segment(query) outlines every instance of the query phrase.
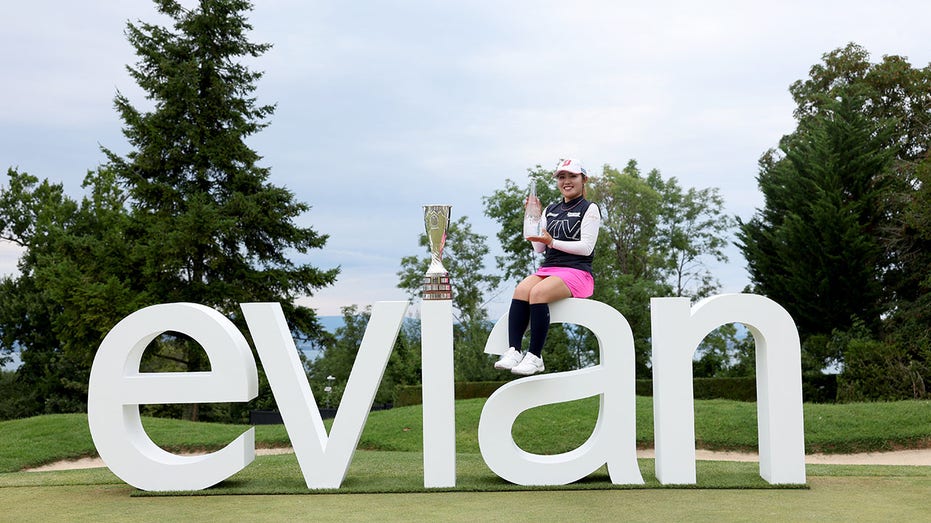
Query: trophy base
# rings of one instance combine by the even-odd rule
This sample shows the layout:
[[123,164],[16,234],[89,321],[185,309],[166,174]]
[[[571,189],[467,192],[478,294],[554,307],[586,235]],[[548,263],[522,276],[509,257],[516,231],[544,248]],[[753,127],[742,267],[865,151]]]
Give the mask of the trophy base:
[[422,300],[452,300],[452,288],[449,276],[445,274],[443,275],[428,275],[424,276],[422,287]]

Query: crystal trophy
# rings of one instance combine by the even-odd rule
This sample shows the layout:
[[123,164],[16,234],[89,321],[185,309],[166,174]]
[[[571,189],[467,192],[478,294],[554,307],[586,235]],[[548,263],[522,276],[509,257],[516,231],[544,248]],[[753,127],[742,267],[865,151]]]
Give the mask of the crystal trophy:
[[541,226],[542,208],[541,203],[536,193],[536,184],[532,180],[529,187],[529,193],[525,210],[523,226],[523,234],[525,238],[533,237],[537,237],[541,235]]

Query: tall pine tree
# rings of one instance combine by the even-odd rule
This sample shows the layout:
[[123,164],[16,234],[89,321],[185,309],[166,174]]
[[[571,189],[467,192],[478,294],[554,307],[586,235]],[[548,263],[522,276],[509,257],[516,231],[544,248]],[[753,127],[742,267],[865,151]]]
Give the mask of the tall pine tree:
[[261,158],[244,140],[264,128],[275,106],[258,104],[252,94],[262,73],[249,70],[241,61],[260,56],[271,46],[249,42],[247,33],[252,29],[245,16],[252,6],[246,0],[200,0],[196,8],[188,10],[174,0],[156,0],[158,10],[175,21],[172,29],[143,23],[128,25],[127,36],[140,61],[128,70],[155,108],[143,112],[119,92],[114,103],[124,123],[124,133],[133,149],[123,158],[106,149],[110,169],[127,192],[133,218],[129,233],[136,247],[134,253],[150,293],[160,301],[194,301],[215,307],[230,315],[236,315],[239,301],[280,301],[295,329],[312,337],[319,332],[312,310],[293,305],[294,299],[334,282],[337,270],[322,271],[306,264],[295,264],[290,257],[323,247],[327,238],[308,227],[296,226],[295,219],[310,209],[306,204],[296,201],[293,192],[269,182],[270,169],[257,165]]
[[[795,133],[784,139],[779,151],[771,151],[762,159],[758,182],[765,199],[765,206],[749,221],[741,225],[738,237],[757,291],[770,297],[784,306],[794,318],[803,337],[848,329],[856,322],[861,322],[873,332],[878,332],[883,298],[881,276],[887,261],[877,232],[883,222],[882,201],[887,192],[885,173],[895,153],[887,147],[891,131],[890,123],[871,120],[862,114],[863,98],[848,94],[822,106],[818,114],[803,121]],[[814,355],[818,365],[826,364],[829,354]]]
[[[913,68],[904,56],[888,55],[872,64],[867,50],[853,43],[823,55],[823,61],[811,67],[808,77],[793,83],[789,90],[796,103],[797,130],[782,139],[779,151],[769,151],[760,161],[759,183],[766,199],[764,207],[741,228],[741,244],[755,286],[789,308],[803,333],[803,352],[813,371],[831,359],[843,362],[848,385],[855,383],[855,396],[880,398],[867,389],[882,389],[882,380],[890,380],[895,368],[908,368],[916,397],[924,394],[920,381],[931,379],[931,353],[927,348],[927,334],[931,328],[931,281],[927,277],[931,254],[927,220],[931,132],[931,66]],[[845,338],[862,337],[861,347],[882,347],[886,355],[870,355],[875,360],[884,360],[885,369],[864,382],[865,369],[846,357]]]
[[[0,279],[0,350],[21,349],[23,364],[17,376],[33,394],[24,401],[21,415],[82,410],[86,401],[87,376],[95,352],[107,331],[126,314],[148,304],[183,301],[205,304],[240,322],[239,302],[279,301],[295,333],[309,339],[326,337],[312,309],[295,305],[296,299],[334,282],[338,270],[321,270],[293,258],[324,245],[327,237],[295,223],[310,208],[291,192],[269,182],[270,172],[244,140],[264,128],[275,107],[258,104],[252,94],[262,73],[251,71],[242,61],[258,57],[270,47],[248,41],[250,2],[239,0],[201,0],[189,10],[176,1],[156,0],[157,9],[174,21],[171,29],[145,23],[129,24],[126,33],[140,60],[128,71],[147,95],[149,109],[140,110],[119,92],[115,101],[131,151],[123,157],[105,148],[108,163],[89,173],[84,182],[89,195],[79,202],[66,196],[62,187],[10,169],[8,187],[0,187],[0,237],[21,245],[25,251],[19,262],[20,275]],[[181,335],[159,338],[146,353],[142,370],[204,370],[208,367],[203,350]],[[221,407],[203,418],[230,419]],[[187,417],[199,417],[195,406]]]

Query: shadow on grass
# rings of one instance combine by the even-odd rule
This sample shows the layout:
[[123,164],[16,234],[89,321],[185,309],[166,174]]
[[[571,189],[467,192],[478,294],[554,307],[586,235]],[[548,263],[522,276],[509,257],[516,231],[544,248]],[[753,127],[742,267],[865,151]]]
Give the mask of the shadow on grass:
[[570,485],[535,487],[516,485],[500,478],[491,471],[478,454],[457,454],[456,486],[452,488],[424,488],[423,483],[423,471],[422,454],[413,452],[357,451],[342,486],[337,489],[308,489],[295,456],[290,454],[258,457],[254,463],[229,479],[209,489],[189,492],[153,492],[135,491],[133,496],[246,495],[380,493],[467,492],[490,492],[544,490],[704,489],[805,489],[808,485],[771,485],[759,477],[759,463],[711,461],[698,461],[697,466],[697,485],[662,485],[653,474],[654,459],[638,459],[644,485],[612,485],[605,466]]
[[[134,490],[132,496],[186,496],[312,494],[466,492],[608,490],[661,489],[724,489],[747,490],[808,489],[807,485],[770,485],[759,476],[759,464],[755,462],[697,461],[697,485],[661,485],[654,475],[654,459],[638,459],[644,485],[613,485],[604,467],[569,485],[540,487],[531,487],[516,485],[499,478],[485,464],[479,454],[457,454],[456,488],[424,489],[422,454],[413,452],[361,451],[355,452],[355,457],[341,488],[312,490],[307,488],[295,456],[291,454],[260,456],[245,469],[218,485],[201,491],[183,492],[147,492]],[[123,481],[105,468],[61,471],[0,473],[0,488],[94,485],[122,485]],[[931,478],[931,467],[914,466],[852,465],[807,465],[807,477],[902,477]]]
[[[769,485],[759,475],[759,463],[753,462],[697,461],[697,485],[662,485],[655,479],[653,459],[639,459],[639,467],[645,481],[643,485],[612,485],[604,467],[568,486],[528,487],[512,484],[494,475],[478,454],[465,453],[457,455],[456,488],[429,489],[423,488],[423,473],[422,454],[414,452],[356,451],[345,481],[340,489],[311,490],[307,488],[295,456],[291,454],[260,456],[241,472],[212,488],[191,492],[155,492],[133,491],[132,496],[187,496],[309,494],[462,492],[609,490],[656,489],[756,489],[760,490],[807,489],[807,485]],[[124,485],[123,481],[105,468],[46,472],[20,472],[0,474],[0,488],[94,485]],[[931,478],[931,467],[914,466],[848,465],[807,465],[808,478],[819,477],[900,477]]]

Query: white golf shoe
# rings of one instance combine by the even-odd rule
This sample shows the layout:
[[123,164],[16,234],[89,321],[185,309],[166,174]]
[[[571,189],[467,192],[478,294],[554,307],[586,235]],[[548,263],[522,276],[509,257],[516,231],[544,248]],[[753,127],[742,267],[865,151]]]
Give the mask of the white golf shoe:
[[495,368],[501,370],[509,370],[516,366],[521,362],[523,355],[521,352],[512,347],[510,347],[500,358],[494,365]]
[[519,364],[511,368],[511,372],[515,374],[527,376],[544,371],[544,366],[543,359],[529,352],[527,352]]

